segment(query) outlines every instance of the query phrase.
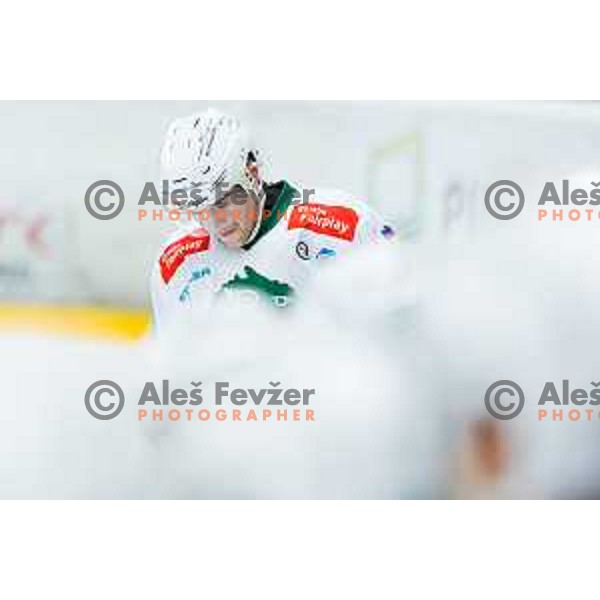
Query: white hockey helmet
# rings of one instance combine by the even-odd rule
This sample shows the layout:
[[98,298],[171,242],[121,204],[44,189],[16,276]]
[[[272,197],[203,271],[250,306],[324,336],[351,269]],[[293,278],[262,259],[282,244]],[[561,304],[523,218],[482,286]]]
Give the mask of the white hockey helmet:
[[247,130],[236,117],[225,114],[218,110],[210,108],[205,111],[175,120],[168,129],[161,152],[161,179],[169,181],[169,190],[182,189],[189,191],[199,187],[201,200],[188,202],[191,206],[201,204],[210,205],[217,201],[219,192],[231,190],[235,185],[241,185],[249,194],[252,190],[259,199],[262,194],[259,182],[252,176],[247,167],[249,157],[258,162],[258,151],[251,142]]

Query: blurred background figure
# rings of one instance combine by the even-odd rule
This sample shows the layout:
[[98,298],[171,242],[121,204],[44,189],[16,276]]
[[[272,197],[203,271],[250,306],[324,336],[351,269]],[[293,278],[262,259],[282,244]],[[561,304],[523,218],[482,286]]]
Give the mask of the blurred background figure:
[[519,462],[526,458],[509,430],[498,421],[490,417],[465,422],[463,430],[462,439],[460,439],[454,469],[451,493],[451,498],[462,499],[512,499],[539,498],[539,491],[532,486],[519,467]]

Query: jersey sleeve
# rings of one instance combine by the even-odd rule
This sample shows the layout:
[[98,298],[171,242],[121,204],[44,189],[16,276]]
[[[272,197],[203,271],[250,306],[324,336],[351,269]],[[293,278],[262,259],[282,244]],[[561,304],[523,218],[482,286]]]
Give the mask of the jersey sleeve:
[[381,242],[385,242],[394,236],[393,228],[372,206],[340,190],[318,189],[312,201],[295,206],[289,216],[288,229],[291,235],[290,243],[296,244],[296,255],[304,261],[308,268],[318,268],[322,265],[328,264],[336,257],[344,256],[352,252],[355,248]]
[[203,228],[181,234],[163,245],[152,268],[150,286],[154,333],[159,335],[172,324],[177,316],[183,313],[190,307],[193,290],[191,284],[207,269],[196,271],[194,267],[198,256],[208,254],[211,244],[210,236]]
[[152,327],[154,335],[159,335],[166,327],[170,316],[172,316],[177,307],[174,304],[174,294],[170,293],[161,277],[158,257],[154,263],[150,280],[150,290],[152,309]]

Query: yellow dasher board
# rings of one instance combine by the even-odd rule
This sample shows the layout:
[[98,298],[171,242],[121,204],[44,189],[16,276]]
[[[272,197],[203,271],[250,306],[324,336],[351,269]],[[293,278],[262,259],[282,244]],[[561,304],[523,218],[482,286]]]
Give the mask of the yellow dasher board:
[[55,335],[128,341],[134,341],[144,336],[150,329],[150,313],[145,310],[79,305],[57,305],[0,303],[0,332],[23,332]]

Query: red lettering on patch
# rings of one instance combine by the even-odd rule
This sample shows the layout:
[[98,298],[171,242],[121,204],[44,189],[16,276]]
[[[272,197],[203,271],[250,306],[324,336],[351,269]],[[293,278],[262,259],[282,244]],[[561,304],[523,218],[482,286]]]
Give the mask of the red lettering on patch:
[[356,228],[359,218],[357,213],[352,208],[341,206],[333,206],[315,203],[298,205],[294,208],[289,219],[288,229],[304,228],[314,232],[350,241],[354,239]]
[[168,284],[178,269],[185,260],[187,256],[208,250],[209,246],[210,238],[209,234],[203,229],[198,229],[169,245],[164,251],[159,260],[161,274],[164,282]]

